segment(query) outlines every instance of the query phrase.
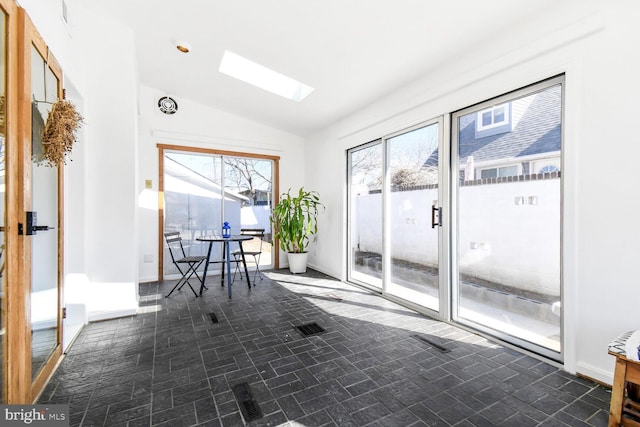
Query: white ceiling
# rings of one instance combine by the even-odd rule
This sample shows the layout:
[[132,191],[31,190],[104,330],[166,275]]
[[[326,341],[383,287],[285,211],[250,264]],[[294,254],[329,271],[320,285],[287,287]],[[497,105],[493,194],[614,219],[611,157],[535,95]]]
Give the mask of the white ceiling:
[[[440,64],[482,49],[490,53],[495,46],[507,46],[510,33],[530,20],[545,18],[552,5],[557,6],[559,0],[297,0],[83,0],[83,5],[102,14],[106,14],[131,27],[135,33],[140,83],[160,90],[180,101],[185,98],[247,118],[303,137],[324,127],[436,69]],[[218,72],[219,63],[226,49],[287,75],[315,88],[315,92],[299,103],[282,98]],[[175,47],[175,40],[187,40],[192,46],[191,54],[181,54]]]

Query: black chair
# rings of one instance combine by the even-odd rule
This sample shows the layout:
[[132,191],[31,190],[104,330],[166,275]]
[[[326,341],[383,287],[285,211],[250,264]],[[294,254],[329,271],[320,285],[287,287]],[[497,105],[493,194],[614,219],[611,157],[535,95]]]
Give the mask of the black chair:
[[[241,228],[241,235],[249,235],[253,237],[253,240],[245,241],[242,245],[246,261],[249,256],[253,257],[253,263],[255,264],[256,268],[253,279],[254,287],[257,277],[263,278],[259,268],[259,264],[262,251],[262,246],[265,234],[265,229],[251,228]],[[240,268],[241,258],[240,250],[239,249],[232,252],[232,254],[236,263],[236,269],[234,272],[234,281],[236,273],[240,273],[240,279],[242,279],[242,272]]]
[[182,239],[179,231],[169,232],[164,233],[165,239],[167,243],[172,261],[180,273],[182,277],[165,297],[169,297],[176,289],[181,290],[184,285],[187,284],[197,298],[198,295],[189,282],[194,273],[202,285],[202,280],[196,271],[199,266],[206,260],[206,256],[187,256],[182,243]]

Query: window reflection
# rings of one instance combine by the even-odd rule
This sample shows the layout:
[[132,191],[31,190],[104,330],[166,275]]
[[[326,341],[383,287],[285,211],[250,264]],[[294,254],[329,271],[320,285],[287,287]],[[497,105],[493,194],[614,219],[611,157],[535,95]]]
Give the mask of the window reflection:
[[32,112],[32,165],[31,176],[32,180],[31,209],[37,213],[38,225],[53,227],[52,230],[38,231],[32,237],[32,253],[31,262],[32,266],[31,301],[32,354],[32,375],[34,379],[46,363],[58,343],[58,236],[57,232],[58,218],[58,168],[38,164],[42,154],[42,130],[52,106],[57,100],[57,79],[38,51],[32,46],[31,58]]

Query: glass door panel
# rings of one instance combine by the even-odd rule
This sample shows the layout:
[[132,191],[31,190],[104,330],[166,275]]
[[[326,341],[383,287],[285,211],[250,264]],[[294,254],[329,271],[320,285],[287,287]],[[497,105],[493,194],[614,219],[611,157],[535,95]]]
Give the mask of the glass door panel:
[[382,192],[383,184],[383,157],[382,142],[378,140],[359,148],[350,150],[348,155],[349,181],[349,268],[348,272],[349,280],[363,284],[378,290],[382,291],[383,258],[383,196]]
[[[42,132],[53,103],[58,100],[58,80],[36,48],[32,47],[31,55],[32,119],[31,209],[36,215],[38,225],[41,229],[34,232],[32,236],[31,271],[31,320],[32,378],[36,377],[59,343],[58,322],[59,315],[58,282],[59,278],[58,263],[58,167],[43,163],[43,153]],[[48,230],[42,229],[48,225]]]
[[[229,222],[232,234],[240,234],[243,228],[260,228],[265,230],[265,240],[261,246],[260,268],[271,268],[273,264],[271,245],[271,230],[269,220],[273,197],[273,160],[257,158],[181,151],[164,151],[164,192],[165,206],[164,231],[180,231],[188,256],[207,255],[208,243],[197,241],[200,236],[220,234],[223,222]],[[169,252],[165,249],[164,260],[164,275],[177,274],[177,270],[171,260]],[[212,245],[211,260],[222,260],[222,245]]]
[[455,114],[453,122],[454,162],[457,166],[457,234],[456,239],[457,255],[456,302],[453,315],[456,320],[556,359],[561,355],[561,169],[562,147],[562,86],[556,81],[545,83]]
[[260,256],[255,258],[261,269],[273,268],[272,249],[272,237],[270,219],[273,197],[273,161],[265,159],[244,157],[224,156],[224,178],[225,200],[224,209],[225,221],[229,222],[232,234],[240,234],[242,229],[264,229],[265,235],[261,242],[257,239],[243,243],[244,251],[262,252]]
[[[220,233],[220,228],[222,224],[222,184],[221,180],[222,162],[221,157],[194,153],[174,152],[165,152],[164,160],[165,231],[180,231],[187,257],[205,255],[209,244],[197,241],[197,237]],[[177,269],[171,260],[169,251],[165,249],[164,262],[164,275],[178,274]],[[213,245],[212,250],[212,259],[221,259],[222,255],[219,245]]]
[[386,193],[388,197],[388,208],[390,268],[390,280],[385,290],[390,294],[435,311],[439,311],[439,227],[432,227],[431,217],[432,209],[438,207],[439,177],[438,159],[439,131],[438,122],[391,137],[387,139],[387,161],[390,179],[390,191]]

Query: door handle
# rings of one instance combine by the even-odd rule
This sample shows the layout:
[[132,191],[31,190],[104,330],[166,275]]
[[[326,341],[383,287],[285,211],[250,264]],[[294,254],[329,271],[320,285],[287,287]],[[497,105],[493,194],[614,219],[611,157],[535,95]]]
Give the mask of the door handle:
[[[33,235],[37,234],[37,231],[45,231],[54,229],[53,227],[45,226],[41,226],[37,225],[37,212],[27,211],[26,214],[26,229],[25,235]],[[19,226],[19,234],[22,234],[22,228],[20,223]]]
[[[431,219],[432,225],[432,229],[436,227],[436,225],[438,226],[442,226],[442,207],[437,207],[434,205],[432,205]],[[436,220],[436,211],[437,213],[437,223]]]

